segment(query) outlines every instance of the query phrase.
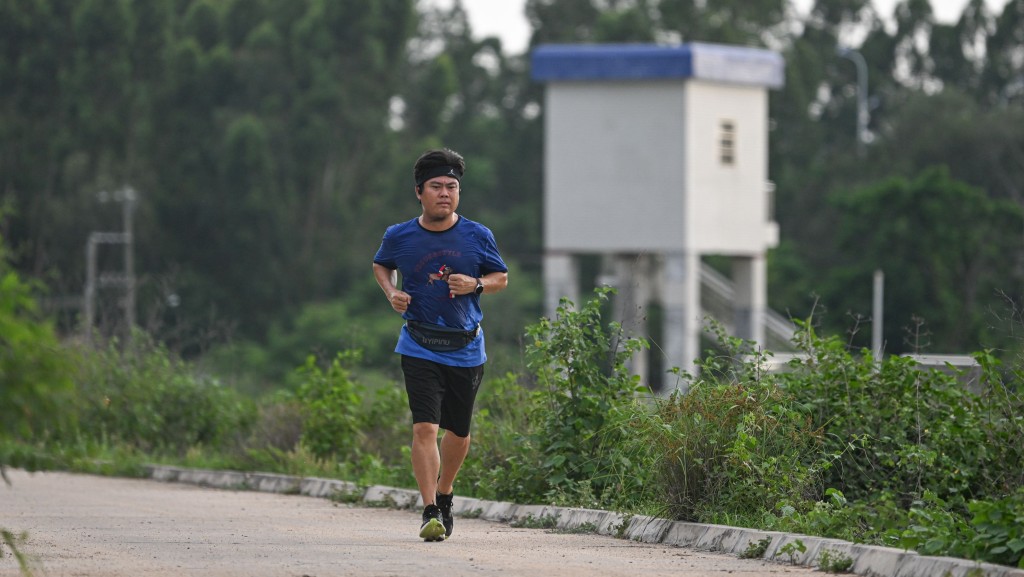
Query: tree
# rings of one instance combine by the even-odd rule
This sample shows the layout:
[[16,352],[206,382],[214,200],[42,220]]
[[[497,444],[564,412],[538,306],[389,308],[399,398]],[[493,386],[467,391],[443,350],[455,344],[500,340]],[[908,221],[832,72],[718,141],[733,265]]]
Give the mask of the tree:
[[[889,280],[885,291],[886,311],[883,333],[887,352],[967,352],[978,346],[1005,345],[1005,335],[992,334],[993,312],[1006,309],[1002,294],[1017,295],[1024,286],[1021,272],[1007,272],[1006,263],[1017,262],[1023,254],[1021,232],[1024,228],[1024,211],[1012,201],[990,199],[982,190],[952,179],[947,168],[927,168],[912,180],[893,178],[835,199],[845,217],[837,237],[843,261],[830,274],[830,291],[833,311],[850,311],[868,316],[870,277],[875,268],[885,271]],[[915,328],[915,317],[924,320],[928,337],[920,340],[907,332]]]
[[[39,440],[61,424],[56,421],[56,408],[65,394],[71,390],[70,367],[67,357],[60,348],[52,324],[40,315],[35,298],[36,284],[22,280],[9,264],[7,250],[0,236],[0,442]],[[0,451],[0,474],[6,465],[25,465],[18,462],[9,462],[10,457]]]

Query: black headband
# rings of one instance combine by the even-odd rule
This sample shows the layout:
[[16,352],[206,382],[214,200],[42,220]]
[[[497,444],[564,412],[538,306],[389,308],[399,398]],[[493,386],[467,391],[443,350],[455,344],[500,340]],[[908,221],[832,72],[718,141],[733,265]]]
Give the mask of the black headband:
[[427,169],[416,179],[416,186],[419,187],[425,182],[433,178],[441,176],[448,176],[460,181],[463,173],[459,167],[450,165],[439,165]]

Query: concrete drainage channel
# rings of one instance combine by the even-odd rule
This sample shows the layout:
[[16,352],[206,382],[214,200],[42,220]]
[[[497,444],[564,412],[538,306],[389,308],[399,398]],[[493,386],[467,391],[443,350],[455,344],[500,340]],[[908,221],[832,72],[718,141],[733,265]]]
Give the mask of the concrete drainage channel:
[[[954,558],[925,556],[895,548],[861,545],[840,540],[715,525],[682,522],[644,516],[628,516],[608,511],[510,503],[457,497],[454,503],[455,514],[497,522],[527,522],[531,520],[553,519],[554,528],[571,531],[589,528],[597,533],[637,541],[714,551],[741,556],[764,548],[760,558],[812,567],[823,566],[822,559],[847,559],[851,561],[847,572],[870,577],[1024,577],[1024,570]],[[156,465],[147,467],[151,479],[166,482],[178,482],[231,490],[248,490],[326,498],[350,497],[353,502],[384,503],[400,508],[418,508],[421,500],[417,491],[381,486],[372,486],[364,490],[350,482],[316,478],[305,478],[278,474],[190,469]]]

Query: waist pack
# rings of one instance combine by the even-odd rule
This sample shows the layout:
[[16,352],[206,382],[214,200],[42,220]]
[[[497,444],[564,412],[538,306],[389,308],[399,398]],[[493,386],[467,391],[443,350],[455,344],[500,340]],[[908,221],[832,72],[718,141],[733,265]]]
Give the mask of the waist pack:
[[471,330],[452,328],[410,320],[406,320],[406,327],[408,334],[419,344],[429,350],[437,352],[449,352],[462,349],[476,339],[479,332],[479,325]]

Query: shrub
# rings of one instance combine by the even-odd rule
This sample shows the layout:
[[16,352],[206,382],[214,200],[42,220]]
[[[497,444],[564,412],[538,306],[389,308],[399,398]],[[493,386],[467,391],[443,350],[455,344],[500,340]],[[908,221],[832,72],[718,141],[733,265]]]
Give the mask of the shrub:
[[325,371],[318,366],[314,356],[309,356],[305,365],[296,370],[302,380],[297,391],[297,397],[302,405],[305,422],[301,443],[316,457],[324,460],[336,457],[357,456],[363,435],[360,418],[363,388],[352,379],[350,367],[359,360],[359,352],[346,351],[338,354],[330,363]]
[[725,355],[710,354],[700,361],[701,378],[691,382],[687,394],[675,394],[656,404],[651,423],[641,429],[639,436],[658,451],[656,462],[658,497],[673,518],[691,521],[711,521],[734,515],[748,515],[753,511],[774,511],[784,504],[805,507],[819,496],[821,472],[829,467],[831,461],[823,457],[821,430],[813,425],[803,406],[769,374],[762,370],[764,358],[756,354],[749,362],[743,360],[753,347],[744,340],[726,337],[719,327],[713,326]]
[[[59,408],[72,387],[70,358],[59,345],[52,324],[39,314],[35,294],[39,287],[34,283],[23,281],[9,265],[3,239],[0,237],[0,442],[7,440],[43,440],[63,423],[53,417],[60,413]],[[0,451],[0,473],[5,463]]]
[[527,328],[528,365],[536,379],[537,389],[533,394],[528,432],[519,436],[517,453],[510,456],[505,474],[496,481],[496,491],[500,497],[536,501],[555,498],[566,504],[579,500],[590,501],[611,487],[609,472],[615,469],[615,461],[622,458],[622,451],[608,450],[608,446],[617,444],[616,432],[607,428],[609,416],[616,408],[631,403],[636,392],[647,390],[639,387],[639,377],[631,376],[624,363],[647,342],[625,337],[618,323],[602,324],[601,307],[613,290],[605,288],[596,290],[596,297],[577,310],[572,302],[563,297],[554,320],[545,318]]
[[146,452],[182,455],[193,446],[231,450],[247,437],[256,415],[254,404],[213,378],[196,372],[191,366],[142,333],[136,333],[129,343],[110,342],[106,348],[94,349],[87,347],[76,349],[78,370],[75,376],[77,401],[67,411],[78,416],[76,434],[80,440],[127,445]]
[[528,431],[532,399],[530,390],[516,374],[508,373],[498,378],[485,379],[478,393],[472,429],[472,449],[459,474],[460,483],[470,486],[469,490],[476,498],[499,499],[499,490],[505,483],[510,462],[516,461],[521,450],[520,441]]
[[706,521],[715,515],[777,509],[780,503],[803,503],[816,498],[820,481],[819,473],[826,465],[814,460],[820,445],[820,433],[812,428],[807,418],[792,408],[791,398],[777,385],[769,383],[721,384],[702,381],[691,387],[687,394],[675,396],[660,404],[655,418],[659,426],[650,428],[651,437],[647,440],[665,453],[658,464],[663,501],[674,518],[691,521]]
[[968,508],[972,516],[970,523],[975,532],[966,548],[968,558],[1024,568],[1024,487],[1020,487],[1012,494],[994,501],[976,501],[969,504]]
[[905,508],[928,489],[944,500],[982,496],[998,487],[1006,464],[999,462],[1007,453],[989,444],[989,437],[995,434],[990,407],[983,404],[953,376],[938,370],[923,370],[913,359],[894,356],[877,365],[866,351],[856,360],[837,338],[819,339],[808,328],[797,340],[809,357],[793,361],[790,372],[784,375],[786,388],[809,409],[815,425],[825,430],[825,451],[842,455],[840,462],[825,478],[826,486],[838,488],[852,500],[870,500],[873,495],[888,491],[898,497]]
[[325,369],[318,366],[315,357],[310,356],[305,365],[296,370],[300,384],[295,395],[301,405],[304,422],[301,444],[318,459],[339,461],[349,466],[360,464],[361,468],[393,466],[402,454],[401,446],[407,443],[411,430],[403,391],[397,387],[384,386],[371,393],[354,378],[352,368],[360,361],[361,353],[350,350],[338,353]]

